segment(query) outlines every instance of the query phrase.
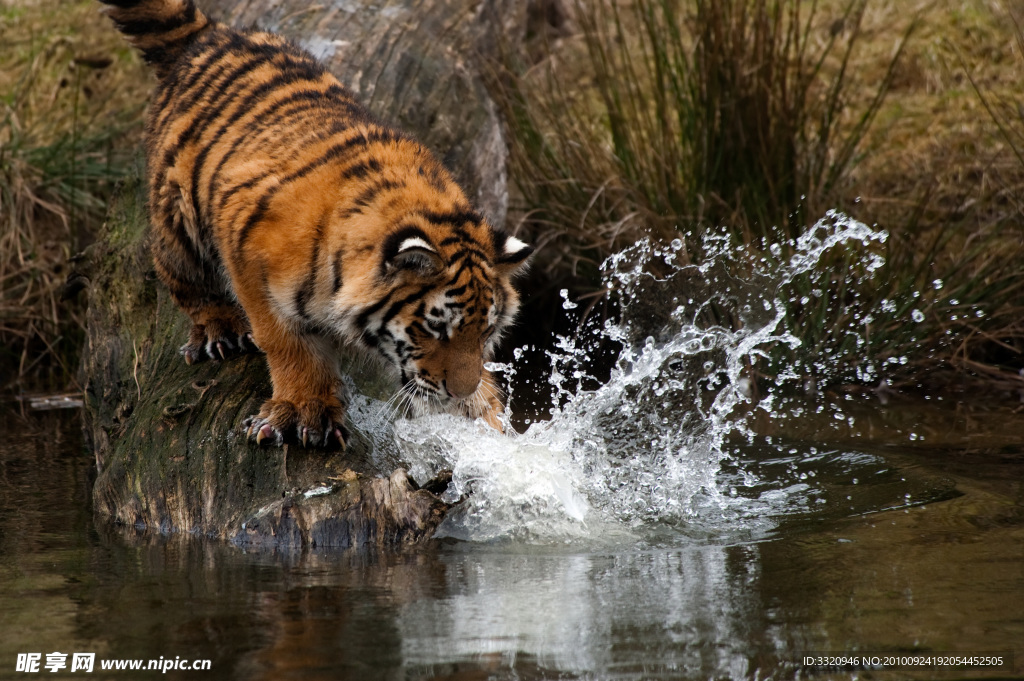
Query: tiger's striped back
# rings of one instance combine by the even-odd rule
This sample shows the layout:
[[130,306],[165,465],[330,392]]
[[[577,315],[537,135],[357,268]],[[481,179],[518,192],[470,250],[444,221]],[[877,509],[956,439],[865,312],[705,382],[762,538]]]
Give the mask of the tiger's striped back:
[[510,280],[532,251],[526,244],[490,226],[470,204],[447,170],[418,141],[372,118],[317,60],[275,33],[237,31],[208,19],[188,0],[106,0],[110,15],[161,74],[147,122],[147,153],[155,268],[179,306],[193,319],[193,331],[182,351],[187,361],[216,358],[256,344],[266,353],[275,393],[249,425],[254,439],[280,442],[292,437],[320,444],[343,437],[344,406],[335,348],[339,342],[360,344],[393,363],[413,403],[482,417],[495,424],[501,405],[484,364],[519,304]]

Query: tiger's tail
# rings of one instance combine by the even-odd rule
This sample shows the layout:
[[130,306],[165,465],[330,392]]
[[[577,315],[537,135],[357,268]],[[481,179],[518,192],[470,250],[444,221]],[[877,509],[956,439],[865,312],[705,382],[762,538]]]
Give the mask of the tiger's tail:
[[176,60],[198,34],[213,23],[195,5],[194,0],[99,0],[107,6],[105,13],[112,18],[119,31],[126,36],[128,42],[141,51],[145,61],[154,67],[158,76],[164,77]]

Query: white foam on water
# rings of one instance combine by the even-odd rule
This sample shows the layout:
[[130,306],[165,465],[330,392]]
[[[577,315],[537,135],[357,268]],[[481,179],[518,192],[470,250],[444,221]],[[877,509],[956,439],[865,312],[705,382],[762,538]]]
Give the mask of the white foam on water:
[[[754,406],[771,411],[773,396],[763,396],[757,406],[749,367],[779,343],[797,349],[801,341],[782,327],[787,286],[795,277],[815,269],[826,250],[852,241],[884,241],[886,234],[838,213],[831,213],[787,246],[788,259],[775,244],[758,253],[720,236],[705,237],[699,264],[688,264],[683,240],[661,245],[644,241],[608,259],[603,267],[607,288],[619,301],[622,319],[575,339],[562,337],[550,356],[551,419],[530,425],[523,434],[502,435],[484,425],[445,415],[397,420],[393,430],[401,456],[414,479],[424,482],[446,467],[454,472],[447,499],[461,502],[442,525],[439,535],[477,541],[507,539],[546,542],[617,536],[668,524],[715,528],[742,517],[747,526],[770,523],[771,513],[793,507],[806,483],[766,490],[754,499],[737,493],[737,487],[756,487],[757,477],[741,468],[723,475],[722,463],[729,458],[727,438],[749,435],[745,419]],[[590,355],[597,341],[623,344],[609,378],[599,383],[591,376]],[[882,263],[878,255],[866,255],[866,269],[871,273]],[[798,378],[796,372],[783,372],[778,381]],[[715,315],[732,315],[731,323],[718,322]],[[490,368],[515,373],[515,365]]]

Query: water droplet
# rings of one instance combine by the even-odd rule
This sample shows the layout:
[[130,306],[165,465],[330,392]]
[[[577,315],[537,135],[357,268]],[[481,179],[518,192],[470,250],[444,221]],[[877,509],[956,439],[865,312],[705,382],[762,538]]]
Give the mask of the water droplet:
[[911,314],[912,318],[915,322],[920,323],[925,320],[925,316],[919,309],[914,309]]
[[558,294],[563,298],[563,303],[562,305],[563,309],[568,310],[574,309],[578,307],[578,305],[569,299],[569,293],[568,289],[561,289]]

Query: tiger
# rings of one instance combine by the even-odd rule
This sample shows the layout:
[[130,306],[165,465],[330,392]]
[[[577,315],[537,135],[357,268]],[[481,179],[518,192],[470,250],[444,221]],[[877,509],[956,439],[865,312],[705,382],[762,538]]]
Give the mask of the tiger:
[[512,280],[525,269],[534,247],[484,219],[438,159],[412,136],[376,119],[313,55],[279,35],[254,29],[236,29],[208,17],[190,0],[101,0],[114,24],[154,70],[157,82],[146,117],[145,142],[152,258],[156,275],[193,326],[180,352],[188,364],[256,351],[265,354],[273,395],[240,425],[246,439],[258,446],[346,447],[348,398],[338,360],[341,347],[359,348],[391,365],[414,411],[462,414],[502,430],[503,403],[495,376],[485,366],[493,357],[499,339],[515,318],[520,301]]

